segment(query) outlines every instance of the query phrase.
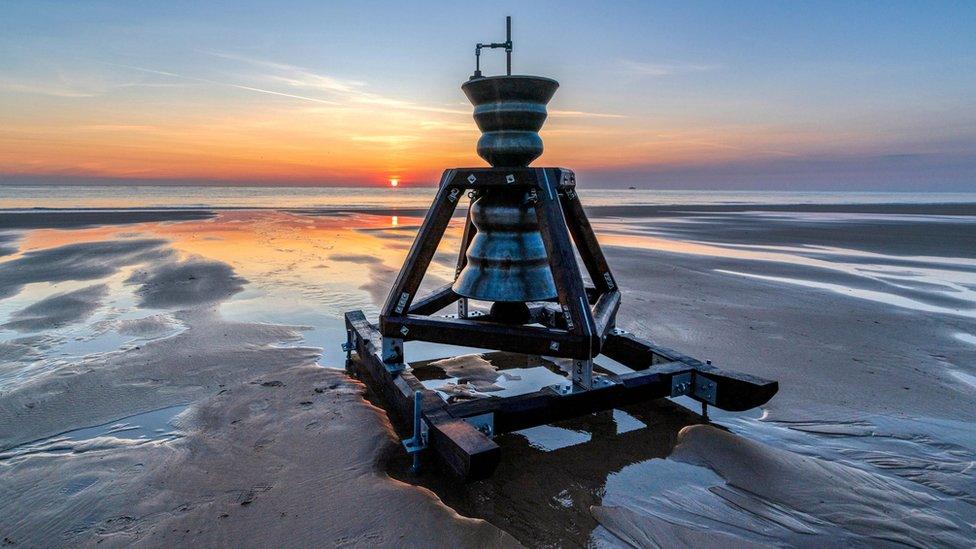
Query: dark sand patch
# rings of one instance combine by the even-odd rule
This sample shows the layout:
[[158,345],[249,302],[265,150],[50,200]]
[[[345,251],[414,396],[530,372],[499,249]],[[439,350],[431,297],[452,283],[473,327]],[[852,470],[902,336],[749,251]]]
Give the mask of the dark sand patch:
[[172,254],[171,250],[163,248],[167,241],[160,239],[138,239],[132,240],[90,242],[73,244],[28,252],[19,257],[0,264],[0,299],[15,295],[24,285],[37,282],[58,282],[72,280],[91,280],[105,277],[115,273],[122,267],[165,258]]
[[379,257],[365,254],[337,254],[329,256],[329,260],[348,262],[359,264],[364,264],[371,265],[383,262]]
[[123,319],[112,322],[112,327],[120,334],[144,338],[149,338],[158,337],[170,333],[179,326],[173,319],[166,315],[159,314],[137,319]]
[[168,308],[193,307],[222,301],[241,291],[247,281],[235,274],[233,268],[222,262],[200,259],[189,259],[183,261],[158,264],[148,271],[136,271],[126,282],[141,285],[135,292],[140,298],[139,306],[154,308]]
[[53,295],[40,301],[36,302],[21,310],[13,312],[10,316],[11,320],[2,325],[5,328],[21,331],[38,331],[56,328],[86,320],[97,310],[103,300],[108,294],[108,287],[104,284],[99,284],[77,290]]
[[15,338],[4,342],[0,342],[0,373],[2,371],[4,363],[12,363],[17,361],[30,362],[42,358],[44,352],[49,350],[57,344],[64,340],[61,337],[44,334],[36,334],[27,336]]
[[19,240],[20,235],[14,232],[0,232],[0,257],[16,253],[18,248],[14,243]]
[[156,222],[201,220],[213,218],[216,214],[209,210],[36,210],[32,211],[0,211],[0,230],[11,229],[37,229],[42,228],[73,229],[97,226]]

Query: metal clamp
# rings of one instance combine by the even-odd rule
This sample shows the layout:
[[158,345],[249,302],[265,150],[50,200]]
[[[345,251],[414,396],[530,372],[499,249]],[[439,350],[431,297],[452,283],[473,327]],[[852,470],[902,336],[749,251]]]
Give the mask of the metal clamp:
[[421,391],[415,391],[414,396],[414,407],[413,436],[409,439],[401,441],[407,453],[413,456],[412,471],[415,473],[419,471],[420,462],[419,459],[419,453],[428,447],[428,427],[426,422],[422,417],[422,401],[423,399]]

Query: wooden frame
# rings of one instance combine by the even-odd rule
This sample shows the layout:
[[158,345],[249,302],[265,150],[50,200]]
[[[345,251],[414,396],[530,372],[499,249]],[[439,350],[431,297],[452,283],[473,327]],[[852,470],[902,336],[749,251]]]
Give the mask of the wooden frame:
[[[513,431],[651,399],[686,395],[702,403],[733,411],[749,409],[766,403],[778,390],[777,382],[723,370],[618,330],[609,335],[605,347],[606,355],[635,371],[619,375],[604,373],[610,383],[598,389],[564,392],[548,387],[526,394],[504,398],[491,397],[451,404],[424,386],[409,370],[396,374],[389,372],[378,350],[382,336],[377,328],[368,322],[361,310],[345,314],[350,347],[358,356],[348,361],[347,367],[361,377],[377,392],[400,425],[409,424],[412,417],[415,393],[420,392],[422,403],[422,419],[428,427],[428,445],[441,462],[462,479],[475,480],[489,476],[500,461],[500,447],[490,438],[496,434]],[[479,430],[471,419],[491,416],[492,426],[490,433]]]
[[[460,168],[444,171],[436,196],[384,304],[377,327],[369,323],[361,311],[346,312],[348,367],[360,375],[387,405],[398,424],[424,425],[425,433],[413,433],[407,449],[433,448],[441,461],[462,478],[473,480],[490,475],[500,459],[500,447],[490,438],[494,435],[654,398],[687,395],[701,403],[736,412],[765,404],[778,391],[778,383],[724,370],[616,329],[615,319],[622,297],[575,190],[575,174],[563,168]],[[456,294],[449,283],[418,299],[416,292],[462,196],[467,191],[484,192],[504,188],[528,193],[532,197],[558,296],[553,301],[528,304],[532,325],[515,325],[497,322],[491,315],[468,315],[467,299]],[[402,344],[410,339],[528,354],[575,359],[568,384],[507,398],[487,398],[451,404],[426,388],[406,366]],[[468,209],[455,272],[456,279],[466,264],[466,252],[476,232]],[[604,370],[594,376],[592,359],[602,353],[634,371],[618,375]],[[574,252],[574,243],[593,285],[585,286]],[[452,317],[432,315],[456,302],[459,313]]]

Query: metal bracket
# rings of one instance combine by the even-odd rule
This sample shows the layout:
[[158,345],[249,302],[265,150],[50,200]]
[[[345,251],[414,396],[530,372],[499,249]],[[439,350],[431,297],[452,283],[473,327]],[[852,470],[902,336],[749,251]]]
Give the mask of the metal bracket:
[[427,448],[428,444],[428,427],[427,422],[422,419],[422,395],[421,391],[415,391],[414,396],[414,407],[413,436],[409,439],[401,441],[407,453],[413,456],[413,461],[412,468],[414,473],[419,472],[419,452]]
[[716,401],[718,384],[714,381],[706,377],[699,375],[694,375],[694,389],[693,396],[703,401],[714,405]]
[[463,418],[463,421],[471,425],[476,429],[485,435],[490,438],[493,437],[494,431],[494,413],[487,413],[479,415]]
[[589,389],[576,384],[558,384],[547,386],[550,389],[558,395],[563,396],[611,387],[618,383],[612,379],[604,376],[595,376],[592,381],[592,385]]
[[591,357],[586,359],[573,359],[571,377],[574,385],[577,385],[584,389],[589,389],[593,388],[593,363]]
[[382,337],[382,352],[381,356],[385,367],[390,374],[397,374],[405,369],[403,349],[403,339]]
[[692,372],[684,372],[672,376],[671,381],[671,397],[687,395],[691,392],[692,386]]

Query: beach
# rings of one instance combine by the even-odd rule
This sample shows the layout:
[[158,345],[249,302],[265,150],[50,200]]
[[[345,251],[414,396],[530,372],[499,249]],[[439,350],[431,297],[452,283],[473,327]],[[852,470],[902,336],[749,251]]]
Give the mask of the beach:
[[[300,198],[262,208],[259,200],[206,205],[168,198],[150,208],[100,203],[81,208],[0,210],[0,537],[9,545],[201,545],[660,546],[853,545],[972,546],[976,529],[976,201],[860,201],[839,194],[807,203],[774,199],[656,203],[649,192],[630,202],[581,188],[588,212],[623,294],[618,326],[655,342],[726,368],[779,381],[780,391],[762,410],[736,414],[712,410],[709,425],[691,400],[657,401],[500,436],[503,460],[494,477],[464,486],[429,468],[414,476],[390,420],[361,383],[344,372],[342,313],[359,308],[375,319],[423,216],[424,194],[399,202],[375,198],[300,206]],[[423,285],[429,289],[452,280],[463,218],[455,217]],[[407,360],[427,360],[480,350],[408,343]]]

